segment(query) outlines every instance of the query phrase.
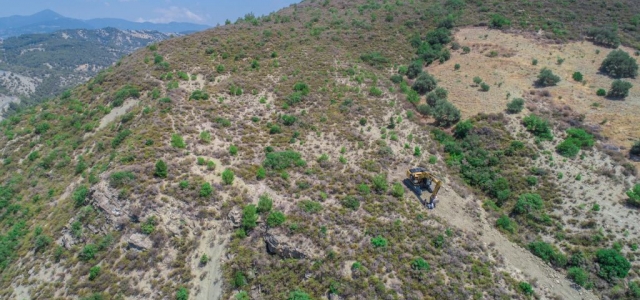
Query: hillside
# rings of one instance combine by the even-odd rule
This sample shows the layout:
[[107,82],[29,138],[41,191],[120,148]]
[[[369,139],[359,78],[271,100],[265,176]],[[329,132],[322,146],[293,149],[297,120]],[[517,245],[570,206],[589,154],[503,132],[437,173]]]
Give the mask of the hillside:
[[[637,299],[640,295],[640,265],[638,261],[640,188],[635,167],[628,159],[630,146],[640,135],[633,125],[640,100],[640,79],[631,75],[622,79],[632,85],[626,97],[596,95],[599,88],[609,89],[614,80],[598,68],[613,50],[585,38],[585,22],[621,39],[621,48],[635,63],[639,7],[631,1],[586,1],[577,8],[569,2],[510,1],[487,4],[481,1],[309,1],[260,17],[248,15],[234,24],[163,41],[134,52],[86,83],[44,103],[24,109],[0,123],[3,166],[0,170],[0,298],[18,299]],[[424,166],[444,183],[433,211],[423,205],[430,192],[416,193],[405,180],[408,168]],[[544,67],[552,71],[551,83],[535,83]],[[605,28],[617,23],[617,32]]]
[[[171,35],[153,31],[146,31],[120,30],[113,28],[106,28],[97,30],[64,30],[48,34],[30,34],[9,38],[0,43],[0,98],[12,98],[17,102],[20,98],[23,105],[27,106],[61,94],[64,90],[85,82],[102,70],[114,64],[123,56],[148,45],[171,37]],[[9,103],[1,103],[0,108],[3,110],[8,108]]]
[[0,39],[4,39],[27,34],[36,34],[51,33],[62,30],[79,29],[90,30],[101,29],[110,27],[122,30],[153,31],[157,31],[169,34],[175,34],[199,31],[209,27],[205,25],[181,22],[173,22],[164,24],[147,22],[135,22],[114,18],[102,18],[83,20],[65,17],[51,10],[47,9],[31,15],[23,16],[18,15],[0,18]]

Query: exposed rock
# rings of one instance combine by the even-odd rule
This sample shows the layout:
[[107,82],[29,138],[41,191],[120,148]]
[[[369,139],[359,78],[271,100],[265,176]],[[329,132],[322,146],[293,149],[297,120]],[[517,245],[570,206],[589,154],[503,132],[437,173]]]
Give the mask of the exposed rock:
[[123,214],[123,205],[119,203],[117,194],[108,187],[108,183],[106,181],[102,181],[93,187],[92,187],[90,191],[89,201],[93,206],[104,214],[107,222],[108,223],[115,226],[119,223],[118,220]]
[[228,214],[228,219],[230,222],[233,228],[237,228],[241,226],[242,212],[239,207],[234,207]]
[[612,144],[604,144],[602,145],[603,149],[610,151],[619,152],[621,150],[620,147],[617,146]]
[[65,248],[65,249],[69,249],[76,244],[74,237],[73,237],[68,229],[63,229],[62,234],[56,241],[57,244]]
[[145,235],[137,233],[135,233],[130,236],[128,240],[129,247],[134,249],[143,251],[151,248],[153,245],[152,241]]
[[264,237],[267,247],[267,251],[272,254],[276,254],[283,258],[293,258],[300,259],[305,258],[308,256],[295,246],[290,244],[290,240],[287,236],[281,235],[273,235],[269,234]]

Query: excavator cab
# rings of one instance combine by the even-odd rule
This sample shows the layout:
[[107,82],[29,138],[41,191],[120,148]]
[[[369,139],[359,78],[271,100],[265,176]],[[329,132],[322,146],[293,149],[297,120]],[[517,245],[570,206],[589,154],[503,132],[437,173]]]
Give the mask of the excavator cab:
[[[422,193],[422,189],[428,190],[431,194],[429,201],[424,204],[429,209],[434,209],[437,201],[437,195],[441,186],[442,182],[424,168],[420,167],[416,167],[408,170],[407,173],[407,177],[413,186],[419,197]],[[435,187],[432,189],[432,183],[435,183]]]

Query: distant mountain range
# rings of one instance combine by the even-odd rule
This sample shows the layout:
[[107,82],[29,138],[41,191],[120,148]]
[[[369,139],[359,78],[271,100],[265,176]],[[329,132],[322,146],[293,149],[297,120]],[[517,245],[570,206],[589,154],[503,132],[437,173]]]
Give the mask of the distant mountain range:
[[114,18],[100,18],[87,20],[83,20],[65,17],[49,9],[27,16],[13,16],[0,18],[0,38],[3,39],[24,34],[47,33],[68,29],[97,29],[111,27],[123,30],[148,30],[157,31],[165,33],[186,33],[200,31],[210,27],[206,25],[180,22],[163,23],[139,22],[135,22]]
[[108,28],[88,30],[84,29],[72,29],[62,30],[51,33],[29,34],[8,38],[0,42],[0,113],[10,107],[11,103],[20,101],[23,105],[37,103],[44,99],[53,97],[66,89],[83,82],[94,76],[100,71],[112,65],[122,57],[142,47],[170,38],[173,34],[155,31],[133,30],[124,30],[108,27]]

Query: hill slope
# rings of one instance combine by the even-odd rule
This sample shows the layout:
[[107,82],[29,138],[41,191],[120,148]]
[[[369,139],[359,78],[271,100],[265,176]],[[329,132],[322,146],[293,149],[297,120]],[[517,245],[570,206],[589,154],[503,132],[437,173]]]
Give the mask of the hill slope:
[[[535,20],[545,12],[529,2],[513,1],[490,8],[481,2],[447,1],[307,1],[258,19],[250,15],[239,23],[165,41],[134,53],[88,82],[59,98],[25,110],[2,122],[1,219],[2,298],[73,298],[78,297],[143,299],[230,299],[334,298],[361,299],[525,299],[534,294],[542,298],[636,297],[638,287],[636,208],[627,205],[625,192],[637,179],[623,157],[606,155],[601,148],[587,145],[593,130],[579,136],[586,142],[575,158],[561,156],[554,148],[567,136],[567,127],[588,128],[588,123],[570,108],[558,105],[554,87],[525,90],[514,84],[526,107],[518,114],[474,112],[476,98],[460,97],[455,84],[474,81],[457,62],[484,55],[479,41],[460,38],[471,29],[451,29],[450,25],[490,23],[493,13],[521,5],[531,7]],[[423,165],[445,182],[435,210],[427,210],[422,203],[428,192],[419,195],[403,183],[407,168]],[[629,22],[636,6],[600,20],[604,23]],[[452,103],[463,109],[465,121],[459,123]],[[568,9],[562,2],[550,2],[544,9]],[[525,126],[533,112],[542,119],[534,126]],[[580,37],[580,32],[568,26],[568,36]],[[550,129],[536,139],[537,127]],[[491,81],[488,93],[502,88]],[[412,63],[417,55],[431,63]],[[433,90],[435,86],[449,88],[453,91]],[[638,99],[635,89],[628,100]]]
[[[0,45],[2,56],[0,60],[0,68],[3,72],[0,76],[0,96],[20,98],[24,106],[36,103],[59,94],[66,89],[87,81],[101,70],[114,64],[123,56],[148,45],[171,37],[170,35],[154,31],[119,30],[114,28],[95,30],[64,30],[46,34],[29,34],[4,40]],[[4,104],[1,109],[8,108]]]

